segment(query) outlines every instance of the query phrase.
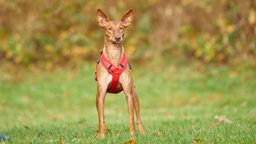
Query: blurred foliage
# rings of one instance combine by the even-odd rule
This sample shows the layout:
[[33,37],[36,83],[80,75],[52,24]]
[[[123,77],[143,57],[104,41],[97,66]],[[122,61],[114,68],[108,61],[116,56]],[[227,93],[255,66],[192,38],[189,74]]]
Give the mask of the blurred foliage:
[[126,2],[122,1],[82,0],[66,1],[68,0],[39,0],[35,1],[31,0],[0,0],[0,54],[1,62],[6,61],[10,61],[15,64],[27,65],[40,62],[46,63],[50,67],[59,64],[65,64],[69,62],[81,63],[86,60],[95,60],[103,45],[103,34],[96,21],[96,10],[100,8],[112,19],[120,18],[129,8],[135,9],[135,21],[133,26],[128,30],[125,45],[128,55],[133,55],[132,58],[138,62],[145,62],[150,59],[159,60],[182,59],[189,60],[199,60],[205,63],[230,64],[236,64],[246,62],[250,62],[255,63],[256,57],[256,0],[250,0],[243,1],[235,0],[163,0],[159,1],[155,0],[131,0]]

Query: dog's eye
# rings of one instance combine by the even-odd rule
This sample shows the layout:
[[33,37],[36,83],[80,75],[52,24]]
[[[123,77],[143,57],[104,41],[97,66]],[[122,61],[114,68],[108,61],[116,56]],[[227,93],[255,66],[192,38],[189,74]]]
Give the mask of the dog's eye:
[[113,30],[112,27],[109,27],[108,30],[111,31]]
[[118,28],[121,30],[123,30],[125,28],[121,26],[121,27]]

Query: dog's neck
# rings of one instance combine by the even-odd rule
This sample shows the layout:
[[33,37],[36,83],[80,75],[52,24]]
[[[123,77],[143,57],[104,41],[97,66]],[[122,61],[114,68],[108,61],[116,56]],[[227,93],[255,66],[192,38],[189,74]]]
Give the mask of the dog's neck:
[[124,53],[124,49],[122,43],[122,42],[118,44],[114,44],[111,42],[107,40],[105,39],[107,38],[105,38],[103,50],[103,52],[107,59],[113,64],[117,66],[120,62]]

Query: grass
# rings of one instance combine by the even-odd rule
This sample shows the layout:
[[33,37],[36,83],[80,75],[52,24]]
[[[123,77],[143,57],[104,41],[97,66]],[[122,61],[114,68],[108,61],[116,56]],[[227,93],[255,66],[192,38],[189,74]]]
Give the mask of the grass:
[[129,136],[128,125],[128,114],[124,94],[108,95],[106,101],[105,110],[107,131],[105,139],[99,139],[95,136],[97,128],[97,114],[95,104],[95,97],[96,87],[93,77],[94,69],[94,65],[87,64],[80,69],[70,70],[64,68],[53,72],[45,72],[35,71],[26,73],[18,70],[15,77],[1,69],[0,90],[0,133],[10,137],[9,140],[0,142],[1,143],[60,143],[61,139],[66,143],[132,143],[133,138],[138,144],[147,143],[151,144],[156,143],[217,143],[246,143],[244,144],[256,143],[256,83],[255,79],[256,75],[255,70],[250,68],[232,68],[224,66],[218,67],[209,66],[205,67],[194,66],[190,67],[171,65],[163,68],[159,67],[146,66],[142,67],[134,66],[133,74],[141,105],[141,113],[147,135],[143,136],[137,133],[133,136]]

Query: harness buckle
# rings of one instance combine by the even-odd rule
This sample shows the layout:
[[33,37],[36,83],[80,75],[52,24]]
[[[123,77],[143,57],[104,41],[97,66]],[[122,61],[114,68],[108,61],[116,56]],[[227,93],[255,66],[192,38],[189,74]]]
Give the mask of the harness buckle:
[[120,73],[120,69],[117,67],[116,67],[113,72],[114,72],[115,75],[119,75]]

